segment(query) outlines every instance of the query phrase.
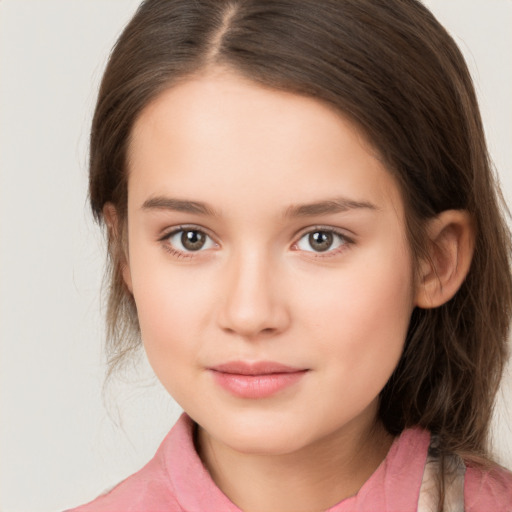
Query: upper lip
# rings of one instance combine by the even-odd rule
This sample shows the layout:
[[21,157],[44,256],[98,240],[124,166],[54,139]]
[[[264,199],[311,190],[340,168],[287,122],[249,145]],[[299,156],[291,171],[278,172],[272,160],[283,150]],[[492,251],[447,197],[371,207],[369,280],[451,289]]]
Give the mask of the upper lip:
[[307,370],[304,368],[298,368],[271,361],[259,361],[255,362],[233,361],[213,366],[208,369],[223,373],[243,375],[262,375],[282,373],[293,373]]

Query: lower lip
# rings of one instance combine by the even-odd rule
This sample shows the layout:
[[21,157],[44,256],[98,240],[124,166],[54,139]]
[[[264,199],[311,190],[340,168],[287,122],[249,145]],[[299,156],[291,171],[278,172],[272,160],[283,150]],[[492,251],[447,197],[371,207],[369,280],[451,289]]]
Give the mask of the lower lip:
[[257,375],[251,375],[233,374],[216,371],[211,371],[216,382],[223,388],[238,397],[256,399],[269,397],[295,384],[302,379],[307,370],[287,373],[277,373]]

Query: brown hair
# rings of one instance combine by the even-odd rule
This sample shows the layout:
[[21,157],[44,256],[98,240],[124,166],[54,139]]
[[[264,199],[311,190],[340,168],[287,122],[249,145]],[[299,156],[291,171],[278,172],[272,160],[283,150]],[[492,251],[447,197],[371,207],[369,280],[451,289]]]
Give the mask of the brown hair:
[[[488,157],[479,110],[469,72],[457,45],[433,16],[418,0],[145,0],[123,32],[113,50],[102,82],[92,128],[90,151],[90,198],[93,212],[100,221],[105,203],[114,203],[122,224],[126,214],[127,188],[126,155],[132,127],[138,115],[161,91],[214,65],[222,65],[259,84],[312,97],[331,105],[356,122],[373,144],[400,185],[406,209],[408,237],[415,256],[425,255],[425,221],[448,208],[470,211],[476,228],[476,247],[469,275],[454,298],[438,309],[416,309],[412,316],[404,353],[392,377],[381,394],[380,417],[393,435],[412,425],[419,425],[437,434],[442,451],[485,455],[491,413],[506,357],[506,344],[512,305],[512,288],[510,268],[510,235],[500,210],[501,196]],[[117,239],[110,239],[111,280],[108,316],[108,347],[112,368],[120,365],[140,344],[135,305],[121,278],[122,247]]]

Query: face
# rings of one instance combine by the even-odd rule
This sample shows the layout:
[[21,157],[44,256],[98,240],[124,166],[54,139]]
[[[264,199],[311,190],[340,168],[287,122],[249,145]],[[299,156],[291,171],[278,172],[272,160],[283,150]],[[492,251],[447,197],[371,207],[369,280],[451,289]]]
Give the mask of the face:
[[128,263],[123,275],[135,298],[144,346],[153,369],[166,389],[211,438],[243,453],[292,453],[330,436],[375,420],[378,396],[400,358],[414,301],[412,260],[406,239],[403,206],[396,182],[352,124],[318,100],[264,88],[223,70],[188,81],[166,91],[144,110],[134,126],[129,154],[128,207]]

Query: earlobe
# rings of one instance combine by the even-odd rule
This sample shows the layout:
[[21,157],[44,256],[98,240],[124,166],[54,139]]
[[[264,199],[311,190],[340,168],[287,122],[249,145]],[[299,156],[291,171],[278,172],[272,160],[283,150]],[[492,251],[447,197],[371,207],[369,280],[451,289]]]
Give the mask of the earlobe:
[[124,237],[122,231],[123,230],[116,207],[111,203],[106,203],[103,208],[103,216],[107,227],[109,240],[109,249],[112,254],[114,265],[120,268],[123,280],[130,293],[133,293],[131,274],[129,263],[127,246],[125,248]]
[[429,241],[429,257],[420,262],[419,280],[417,285],[415,305],[421,308],[435,308],[449,301],[456,293],[466,277],[470,267],[474,248],[475,229],[470,214],[463,210],[447,210],[430,220],[427,229]]

